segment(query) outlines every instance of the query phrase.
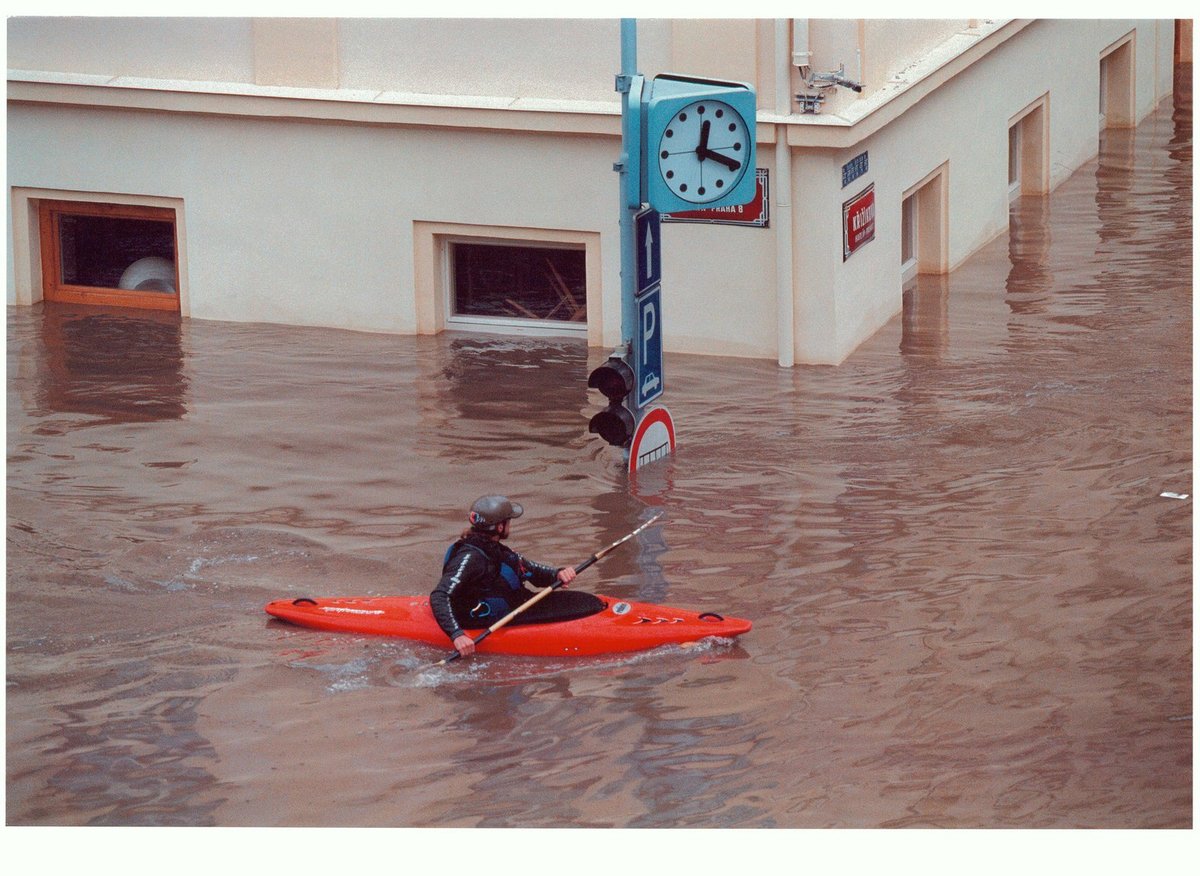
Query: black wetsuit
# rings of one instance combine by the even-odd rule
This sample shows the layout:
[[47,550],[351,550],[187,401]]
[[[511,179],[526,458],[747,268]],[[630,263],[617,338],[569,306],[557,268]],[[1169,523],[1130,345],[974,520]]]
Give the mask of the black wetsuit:
[[505,545],[486,536],[470,534],[451,547],[444,565],[442,577],[430,595],[430,604],[438,624],[451,640],[464,634],[464,627],[477,629],[489,626],[534,595],[523,584],[529,583],[539,588],[550,586],[556,581],[558,569],[527,560]]

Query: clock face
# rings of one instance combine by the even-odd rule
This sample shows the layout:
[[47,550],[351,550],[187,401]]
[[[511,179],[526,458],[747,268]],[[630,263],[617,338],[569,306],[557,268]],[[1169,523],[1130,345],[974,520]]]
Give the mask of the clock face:
[[750,134],[743,118],[732,106],[720,100],[704,99],[686,105],[673,116],[663,132],[658,145],[657,162],[660,175],[668,188],[681,199],[698,204],[707,203],[724,197],[747,172],[746,157],[749,153]]

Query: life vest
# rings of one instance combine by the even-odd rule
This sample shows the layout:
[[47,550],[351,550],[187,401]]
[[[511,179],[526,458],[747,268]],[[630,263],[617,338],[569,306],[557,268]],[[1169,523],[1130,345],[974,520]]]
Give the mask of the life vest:
[[[529,579],[530,575],[504,561],[500,561],[498,573],[511,590],[521,590],[523,581]],[[455,542],[448,547],[443,559],[443,570],[446,566],[457,548],[461,546],[475,551],[484,556],[491,565],[495,566],[498,562],[480,548],[467,542],[461,540]]]
[[[511,592],[523,591],[523,580],[530,576],[522,570],[504,561],[497,561],[485,551],[479,547],[463,540],[459,540],[451,544],[446,550],[443,561],[443,570],[449,563],[451,558],[460,546],[469,549],[482,555],[493,569],[493,577],[499,577]],[[501,617],[517,605],[501,597],[494,596],[485,598],[469,611],[472,618],[477,619],[492,617]]]

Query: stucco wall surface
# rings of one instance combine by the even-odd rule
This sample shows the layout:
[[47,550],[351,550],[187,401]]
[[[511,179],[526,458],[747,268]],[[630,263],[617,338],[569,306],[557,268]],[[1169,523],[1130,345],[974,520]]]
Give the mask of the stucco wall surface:
[[[598,319],[591,341],[614,345],[620,336],[616,92],[618,28],[614,20],[513,21],[180,19],[9,19],[9,68],[49,71],[20,79],[36,97],[15,101],[11,71],[8,113],[9,303],[37,300],[36,228],[28,211],[31,198],[158,198],[177,203],[186,232],[183,307],[192,316],[417,332],[432,269],[416,265],[414,223],[585,232],[599,240]],[[665,347],[671,351],[774,358],[781,350],[776,255],[789,247],[796,264],[791,286],[794,361],[836,364],[901,310],[900,205],[905,192],[940,168],[946,187],[944,269],[952,269],[1008,226],[1007,129],[1015,114],[1044,99],[1049,187],[1060,183],[1098,150],[1099,55],[1132,34],[1136,118],[1147,114],[1171,88],[1173,24],[1169,21],[1049,20],[1022,23],[971,62],[922,91],[920,81],[839,99],[846,107],[876,106],[874,113],[816,118],[760,109],[758,162],[779,191],[774,139],[810,138],[791,146],[792,240],[779,241],[779,205],[773,201],[770,229],[666,224],[663,257]],[[639,21],[639,65],[648,76],[681,63],[690,74],[762,77],[776,62],[770,22]],[[870,77],[905,68],[913,53],[930,61],[947,45],[974,45],[961,22],[812,20],[814,65],[834,66],[861,43]],[[871,183],[876,187],[876,238],[845,261],[842,254],[842,203]],[[727,35],[740,51],[732,62],[701,39],[706,28]],[[870,173],[842,188],[841,166],[866,151]],[[313,49],[293,56],[284,49],[296,40]],[[820,146],[831,131],[844,146]]]

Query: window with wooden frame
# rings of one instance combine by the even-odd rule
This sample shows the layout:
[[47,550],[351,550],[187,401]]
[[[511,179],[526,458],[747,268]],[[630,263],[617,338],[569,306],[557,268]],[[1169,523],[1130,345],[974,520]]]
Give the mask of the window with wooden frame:
[[51,301],[122,306],[179,312],[176,230],[176,217],[174,209],[133,205],[45,200],[39,204],[40,242],[44,298]]

